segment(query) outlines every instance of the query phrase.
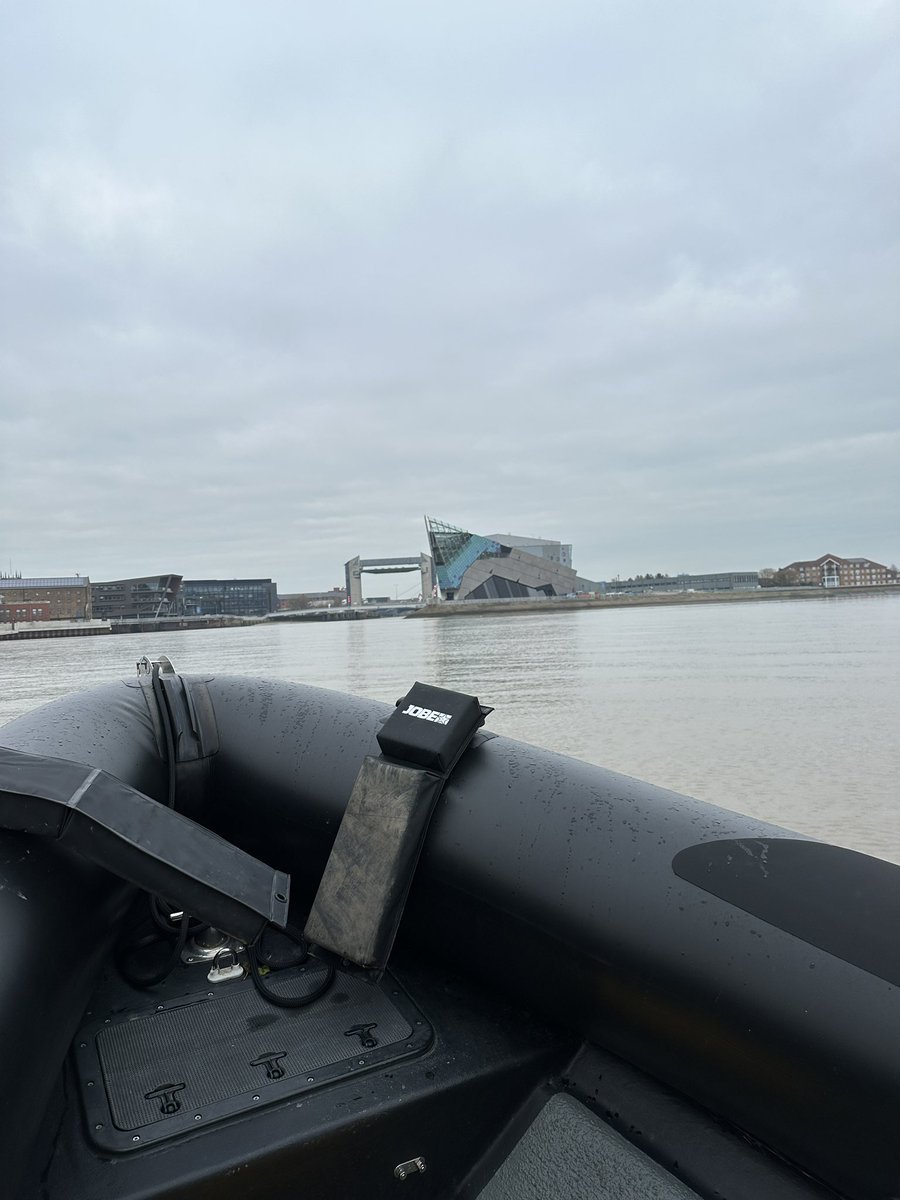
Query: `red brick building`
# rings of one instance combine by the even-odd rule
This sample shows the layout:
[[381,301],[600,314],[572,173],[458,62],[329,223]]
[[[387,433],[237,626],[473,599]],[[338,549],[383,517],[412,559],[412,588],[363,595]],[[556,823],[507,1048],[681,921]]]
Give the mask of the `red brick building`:
[[787,583],[828,587],[861,587],[900,582],[900,573],[894,568],[863,558],[844,558],[831,554],[826,554],[815,560],[793,562],[779,571]]
[[32,622],[50,619],[50,604],[45,601],[38,602],[34,601],[21,602],[0,602],[0,623]]
[[11,620],[91,620],[91,586],[89,577],[24,578],[20,577],[0,576],[0,610],[33,609],[40,609],[40,615],[14,616],[0,619]]

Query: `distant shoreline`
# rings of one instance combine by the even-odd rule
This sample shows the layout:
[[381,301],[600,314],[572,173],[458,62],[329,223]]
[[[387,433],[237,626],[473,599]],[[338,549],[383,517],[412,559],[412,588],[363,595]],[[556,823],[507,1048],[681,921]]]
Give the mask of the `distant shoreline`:
[[424,618],[441,618],[453,616],[492,616],[506,614],[545,614],[549,611],[578,611],[588,609],[608,609],[689,605],[698,606],[721,603],[749,603],[780,600],[829,600],[840,597],[886,594],[900,595],[900,583],[860,587],[826,588],[821,587],[765,588],[750,591],[686,592],[657,595],[613,595],[595,599],[558,597],[546,600],[509,600],[445,601],[427,605],[407,613],[405,619]]

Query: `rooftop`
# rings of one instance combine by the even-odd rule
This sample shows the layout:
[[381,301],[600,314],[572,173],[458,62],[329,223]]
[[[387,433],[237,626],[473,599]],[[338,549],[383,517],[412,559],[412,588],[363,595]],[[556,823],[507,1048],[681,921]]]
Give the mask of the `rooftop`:
[[34,578],[12,577],[0,577],[0,592],[8,590],[44,588],[79,587],[89,585],[90,581],[88,577],[76,576],[72,577],[44,577]]

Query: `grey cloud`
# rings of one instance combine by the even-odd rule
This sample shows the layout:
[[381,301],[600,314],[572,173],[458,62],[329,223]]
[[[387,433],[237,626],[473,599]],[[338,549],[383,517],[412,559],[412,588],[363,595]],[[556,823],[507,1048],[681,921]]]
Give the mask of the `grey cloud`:
[[273,574],[285,590],[333,585],[347,556],[424,549],[423,511],[484,531],[498,528],[573,541],[577,567],[596,577],[653,569],[756,567],[825,551],[897,558],[897,129],[896,16],[889,4],[772,2],[744,9],[710,3],[563,3],[347,4],[326,13],[292,3],[216,5],[215,15],[174,5],[35,4],[10,15],[1,64],[0,301],[0,559],[34,574],[79,569],[99,577],[166,568],[190,574]]

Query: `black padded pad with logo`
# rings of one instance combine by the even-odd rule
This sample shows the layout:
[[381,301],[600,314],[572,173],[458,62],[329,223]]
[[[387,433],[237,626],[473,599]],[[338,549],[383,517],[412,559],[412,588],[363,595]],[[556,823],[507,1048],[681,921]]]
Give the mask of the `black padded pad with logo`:
[[386,721],[376,737],[382,752],[386,756],[442,774],[448,773],[477,730],[484,722],[484,711],[476,698],[442,688],[416,682]]
[[376,734],[383,756],[366,756],[360,768],[303,933],[313,943],[364,969],[379,972],[387,964],[434,809],[447,777],[491,709],[482,708],[477,698],[416,682]]

